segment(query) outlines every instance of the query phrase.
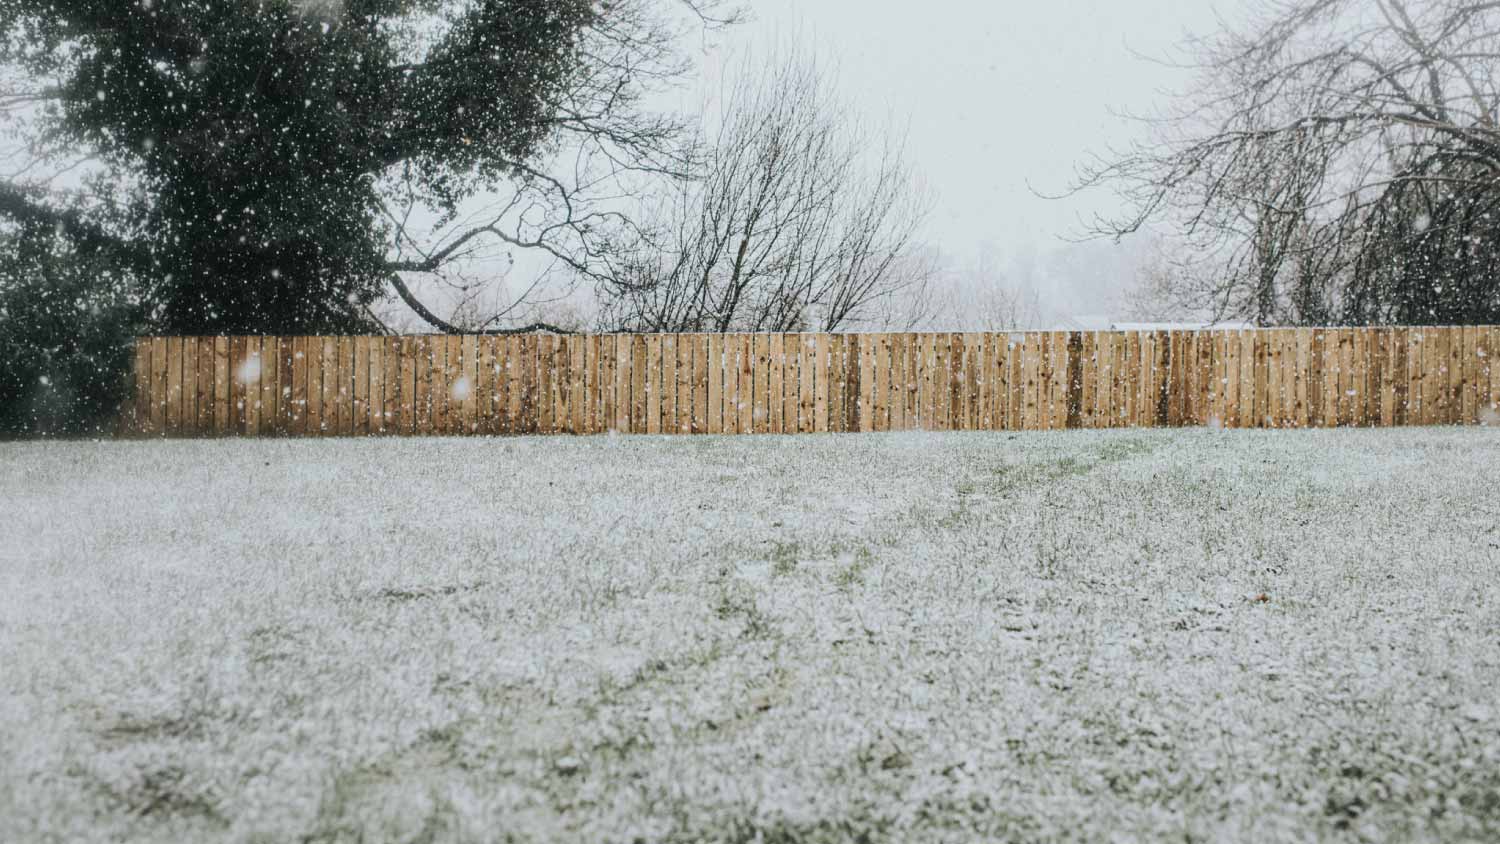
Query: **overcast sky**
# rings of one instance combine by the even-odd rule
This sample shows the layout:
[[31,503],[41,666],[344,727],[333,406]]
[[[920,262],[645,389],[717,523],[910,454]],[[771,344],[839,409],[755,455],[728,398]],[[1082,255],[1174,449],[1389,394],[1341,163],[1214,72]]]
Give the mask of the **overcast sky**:
[[[1113,208],[1112,197],[1102,193],[1058,201],[1037,198],[1027,186],[1054,192],[1065,188],[1076,164],[1092,150],[1131,139],[1140,127],[1111,114],[1111,109],[1146,111],[1185,76],[1139,57],[1170,55],[1188,32],[1206,33],[1216,29],[1215,7],[1232,14],[1236,3],[1195,0],[936,0],[893,3],[864,0],[752,0],[755,20],[721,38],[723,51],[754,49],[757,53],[793,39],[814,46],[820,56],[837,60],[842,89],[871,117],[891,117],[909,125],[909,150],[937,199],[929,238],[958,260],[970,260],[985,244],[1005,262],[1029,251],[1042,253],[1062,247],[1059,236],[1078,232],[1078,215]],[[1043,291],[1062,312],[1091,312],[1109,307],[1090,308],[1090,279],[1069,279],[1073,292]]]

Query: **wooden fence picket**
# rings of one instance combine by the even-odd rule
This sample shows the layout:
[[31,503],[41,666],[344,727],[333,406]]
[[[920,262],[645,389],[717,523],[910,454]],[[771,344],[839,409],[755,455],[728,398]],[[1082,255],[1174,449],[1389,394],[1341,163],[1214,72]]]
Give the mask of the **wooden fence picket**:
[[357,436],[631,432],[656,434],[1036,430],[1213,425],[1235,428],[1379,427],[1410,425],[1500,424],[1500,326],[1175,331],[867,334],[753,334],[338,337],[140,337],[132,349],[131,397],[121,408],[120,431],[149,436]]

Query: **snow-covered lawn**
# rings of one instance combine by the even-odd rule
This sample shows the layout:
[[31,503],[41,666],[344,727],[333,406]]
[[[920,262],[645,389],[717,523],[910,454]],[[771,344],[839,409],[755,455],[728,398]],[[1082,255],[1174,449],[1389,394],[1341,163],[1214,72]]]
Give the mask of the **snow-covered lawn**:
[[1500,430],[1196,431],[745,438],[0,443],[0,841],[297,841],[830,842],[1156,839],[1493,841],[1500,836]]

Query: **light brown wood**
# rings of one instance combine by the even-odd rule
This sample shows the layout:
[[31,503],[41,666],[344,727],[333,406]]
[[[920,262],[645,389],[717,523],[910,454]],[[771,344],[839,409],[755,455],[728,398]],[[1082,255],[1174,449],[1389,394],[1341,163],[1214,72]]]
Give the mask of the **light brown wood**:
[[[395,431],[403,436],[415,433],[417,412],[416,371],[417,342],[415,337],[405,336],[396,339],[397,357],[397,378]],[[313,367],[310,363],[309,378],[313,378]],[[310,396],[315,394],[310,385]]]
[[573,360],[573,349],[576,343],[576,337],[560,336],[555,338],[553,352],[553,390],[554,416],[553,429],[555,433],[573,434],[572,421],[572,384],[574,379]]
[[1448,327],[1443,331],[1445,358],[1445,366],[1447,377],[1445,396],[1447,404],[1442,423],[1452,425],[1461,424],[1462,400],[1463,337],[1461,329],[1457,327]]
[[614,337],[606,335],[593,338],[597,345],[597,381],[593,390],[596,402],[593,426],[593,432],[601,434],[608,433],[614,426],[615,411],[614,394],[615,383],[614,366],[615,346]]
[[369,393],[370,337],[356,337],[351,339],[353,344],[352,421],[352,433],[357,436],[369,436]]
[[1352,427],[1355,423],[1354,411],[1357,395],[1357,378],[1354,369],[1354,351],[1351,331],[1337,330],[1338,350],[1338,390],[1336,396],[1339,427]]
[[134,343],[133,353],[132,390],[132,416],[130,430],[137,435],[148,435],[152,433],[150,420],[151,412],[150,402],[154,394],[150,383],[152,342],[150,338],[137,338]]
[[1246,332],[1249,339],[1253,364],[1252,376],[1253,380],[1252,390],[1253,406],[1251,413],[1252,428],[1264,428],[1270,426],[1269,396],[1268,349],[1269,332],[1261,331]]
[[182,337],[168,337],[165,341],[163,370],[165,374],[166,391],[164,395],[164,431],[169,436],[181,435],[182,355]]
[[1478,392],[1476,388],[1476,374],[1478,370],[1477,345],[1476,339],[1479,329],[1474,326],[1464,326],[1461,330],[1462,355],[1459,374],[1461,383],[1459,424],[1470,425],[1476,424],[1478,420],[1477,411]]
[[648,353],[646,337],[639,335],[630,335],[628,339],[630,351],[630,363],[628,389],[630,414],[630,420],[628,429],[630,433],[647,433],[649,427],[647,415]]
[[519,413],[519,387],[517,381],[519,365],[519,339],[513,336],[502,336],[497,339],[495,350],[496,433],[503,436],[519,433],[517,420]]
[[707,399],[704,420],[704,431],[709,434],[719,434],[724,432],[724,390],[725,382],[724,339],[723,335],[715,334],[706,337],[707,355],[707,365],[705,371],[708,380],[706,393]]
[[693,353],[694,359],[694,375],[696,383],[693,412],[693,433],[707,433],[708,418],[719,410],[709,401],[710,383],[715,379],[719,361],[711,358],[709,339],[707,335],[694,335]]
[[1034,333],[1027,332],[1019,335],[1013,346],[1012,352],[1018,364],[1014,373],[1016,379],[1012,386],[1012,395],[1017,403],[1016,423],[1013,427],[1018,430],[1038,430],[1037,403],[1037,380],[1040,369],[1038,358],[1040,345]]
[[1409,424],[1496,424],[1495,327],[1278,329],[1189,332],[1037,332],[1026,334],[705,335],[347,337],[221,337],[141,338],[133,348],[132,398],[121,407],[120,432],[180,436],[238,433],[251,436],[381,434],[600,433],[611,429],[647,433],[1054,429],[1218,423],[1230,427],[1390,426]]
[[[924,333],[912,335],[912,347],[915,352],[915,368],[912,373],[912,384],[916,386],[912,405],[915,410],[915,422],[911,426],[916,430],[937,430],[933,426],[933,335]],[[850,335],[843,338],[846,345],[846,353],[851,358],[858,353],[858,346],[853,345],[858,337]]]
[[1052,332],[1043,332],[1035,335],[1035,346],[1032,352],[1036,359],[1035,389],[1035,409],[1032,423],[1037,430],[1051,430],[1053,421],[1051,402],[1052,398]]
[[291,342],[291,396],[287,404],[291,406],[291,418],[288,432],[292,436],[308,436],[308,337],[292,337]]
[[1171,382],[1169,386],[1170,415],[1169,424],[1175,427],[1188,425],[1191,419],[1190,388],[1193,365],[1191,332],[1173,331],[1171,335]]
[[1325,329],[1324,359],[1325,363],[1324,384],[1324,427],[1340,427],[1347,424],[1347,403],[1348,375],[1345,361],[1346,339],[1340,329]]
[[868,430],[879,432],[889,431],[889,408],[891,392],[891,374],[892,352],[888,335],[882,334],[870,335],[869,341],[870,369],[872,381],[870,393]]
[[1285,332],[1278,330],[1267,330],[1265,359],[1266,372],[1266,407],[1264,411],[1265,423],[1266,427],[1279,428],[1285,427],[1286,408],[1284,382],[1284,344]]
[[538,357],[539,397],[538,402],[541,413],[539,427],[542,433],[555,434],[564,432],[567,418],[566,395],[568,360],[565,350],[566,337],[556,336],[543,336]]
[[245,393],[246,417],[245,435],[253,437],[260,436],[267,427],[262,424],[266,415],[264,411],[264,384],[268,374],[263,351],[263,337],[253,335],[245,337],[245,350],[242,367]]
[[1478,331],[1478,340],[1481,362],[1478,373],[1479,395],[1477,401],[1479,423],[1488,427],[1500,427],[1500,327],[1492,327],[1487,330],[1481,327]]
[[813,400],[811,404],[812,420],[812,433],[827,433],[830,429],[829,383],[831,376],[831,365],[829,335],[820,333],[811,335],[809,342],[813,355]]
[[476,433],[491,436],[497,434],[497,412],[499,400],[496,366],[500,337],[486,336],[476,338],[475,353],[475,421]]
[[754,409],[753,398],[753,388],[755,376],[755,361],[753,353],[752,335],[740,333],[737,337],[740,370],[738,383],[739,403],[738,407],[739,413],[738,432],[743,433],[753,433],[754,427],[753,413]]
[[458,369],[453,394],[457,409],[457,421],[454,426],[455,432],[470,435],[478,433],[480,393],[478,360],[479,354],[478,337],[474,335],[465,335],[449,339],[457,348]]
[[[981,430],[982,410],[980,403],[982,370],[982,335],[975,333],[963,333],[961,337],[961,344],[958,348],[962,354],[960,402],[961,430],[970,431]],[[1066,409],[1066,400],[1062,403]]]
[[1491,414],[1484,420],[1487,426],[1500,427],[1500,326],[1496,326],[1489,329],[1485,347],[1486,351],[1486,367],[1488,371],[1489,389],[1489,397],[1488,406]]
[[1299,416],[1299,400],[1298,390],[1303,381],[1303,374],[1298,352],[1300,340],[1300,332],[1295,329],[1285,329],[1280,332],[1281,336],[1281,346],[1280,355],[1282,403],[1281,427],[1294,429],[1300,427]]
[[1436,416],[1436,380],[1438,364],[1435,337],[1437,332],[1431,328],[1412,329],[1413,347],[1411,353],[1411,364],[1415,373],[1414,383],[1416,399],[1413,403],[1412,415],[1418,424],[1425,425],[1435,424]]
[[718,431],[727,434],[738,433],[739,409],[738,387],[740,367],[737,335],[725,334],[718,338],[720,353],[720,419]]
[[1323,331],[1319,329],[1304,329],[1306,336],[1306,362],[1302,370],[1305,375],[1304,395],[1305,401],[1301,419],[1304,427],[1321,427],[1323,418],[1322,409]]
[[[732,410],[734,417],[734,429],[736,433],[750,434],[755,432],[754,421],[754,400],[756,367],[754,357],[754,335],[745,333],[731,334],[727,341],[733,349],[735,391]],[[730,422],[726,422],[726,430]]]
[[570,348],[572,356],[572,394],[570,410],[575,434],[582,435],[597,433],[595,422],[597,410],[597,381],[598,375],[597,336],[583,335],[574,338]]
[[[841,337],[842,357],[840,374],[841,404],[842,404],[840,430],[844,432],[855,433],[860,431],[861,401],[864,389],[860,344],[860,334],[848,334]],[[914,336],[913,345],[920,343],[920,336]],[[920,358],[921,353],[919,348],[917,353]]]
[[963,362],[963,343],[962,334],[957,333],[939,334],[939,349],[942,356],[941,375],[944,385],[944,394],[940,408],[943,419],[944,430],[956,430],[961,423],[962,406],[964,399]]
[[1050,340],[1051,367],[1050,396],[1051,428],[1055,430],[1065,430],[1068,426],[1070,406],[1071,352],[1071,333],[1051,331]]
[[[197,347],[196,358],[195,399],[194,436],[209,437],[213,431],[214,367],[214,337],[201,336],[194,339]],[[290,407],[291,337],[282,339],[283,370],[286,374],[281,385],[287,395],[283,404]],[[290,434],[290,409],[283,413],[284,419],[282,430],[283,435]]]
[[[329,338],[331,356],[325,362],[325,386],[328,398],[325,412],[328,434],[335,436],[343,436],[349,432],[351,419],[352,349],[349,337]],[[253,404],[246,420],[254,425]]]
[[764,333],[756,333],[748,336],[751,359],[751,385],[748,391],[752,407],[751,418],[751,432],[757,434],[766,434],[770,431],[769,412],[769,351],[771,336]]
[[400,338],[387,336],[373,338],[371,349],[370,429],[372,435],[387,435],[396,433],[399,422],[400,368]]
[[614,353],[611,366],[614,386],[613,395],[611,399],[614,409],[612,416],[612,430],[617,433],[628,433],[631,429],[631,416],[632,404],[631,397],[633,350],[631,335],[613,335]]
[[275,338],[277,353],[277,381],[275,387],[275,398],[277,406],[277,421],[276,426],[277,434],[281,436],[290,436],[296,411],[293,400],[292,388],[295,366],[295,354],[293,338],[288,336]]
[[1106,428],[1114,427],[1116,418],[1114,399],[1115,359],[1115,342],[1117,335],[1111,332],[1100,332],[1095,335],[1095,370],[1097,381],[1095,402],[1096,406],[1095,427]]
[[1083,332],[1080,342],[1080,370],[1081,374],[1079,404],[1081,428],[1096,428],[1098,388],[1096,336],[1094,332]]
[[828,400],[828,431],[836,433],[845,431],[845,419],[844,392],[847,375],[847,364],[844,341],[848,335],[834,334],[828,336],[827,390]]
[[1356,396],[1354,424],[1359,427],[1369,427],[1379,418],[1378,391],[1372,387],[1372,379],[1374,375],[1373,348],[1375,332],[1367,330],[1357,330],[1352,333]]
[[567,337],[568,373],[567,389],[568,425],[570,433],[580,435],[588,432],[585,423],[588,407],[586,398],[587,376],[587,338],[583,336]]
[[268,336],[261,339],[261,359],[262,365],[260,402],[261,428],[263,436],[278,436],[284,434],[284,429],[280,425],[281,408],[280,371],[281,356],[278,338]]
[[196,337],[197,351],[197,372],[195,386],[196,397],[195,436],[211,436],[214,432],[216,387],[215,382],[215,337]]
[[562,353],[562,338],[545,334],[537,338],[537,430],[541,433],[560,433],[567,412],[562,404],[562,385],[567,379]]
[[1115,399],[1117,416],[1116,427],[1132,427],[1138,425],[1138,396],[1140,392],[1139,382],[1141,361],[1141,340],[1139,332],[1126,332],[1117,336],[1117,359],[1116,366],[1117,394]]
[[1222,422],[1225,428],[1241,428],[1240,414],[1241,402],[1241,386],[1243,382],[1240,371],[1242,366],[1240,337],[1238,330],[1227,330],[1222,333],[1224,348],[1224,371],[1221,389],[1223,396],[1223,409]]
[[667,334],[662,336],[661,345],[661,356],[659,381],[661,401],[661,416],[659,424],[660,432],[664,434],[676,434],[677,394],[677,335]]
[[414,371],[414,433],[420,436],[434,434],[434,377],[437,349],[430,334],[416,337],[413,363]]
[[781,434],[786,432],[785,425],[786,412],[784,375],[786,366],[786,349],[783,335],[773,334],[767,338],[767,425],[767,431],[772,434]]
[[1258,332],[1250,330],[1238,331],[1240,379],[1239,406],[1237,414],[1237,426],[1244,428],[1257,428],[1257,417],[1258,413],[1255,339]]
[[304,356],[299,365],[303,368],[304,385],[300,393],[302,418],[300,425],[302,435],[310,437],[321,436],[322,429],[322,338],[315,336],[301,337],[301,350]]
[[1144,330],[1131,333],[1129,340],[1129,360],[1126,371],[1131,380],[1128,402],[1130,406],[1129,425],[1133,427],[1148,427],[1155,409],[1152,394],[1154,343],[1152,335]]
[[856,338],[857,346],[856,352],[859,377],[858,404],[857,415],[858,423],[857,430],[863,432],[875,431],[875,403],[878,387],[875,359],[879,342],[874,335],[860,335]]
[[[244,336],[232,336],[230,340],[228,361],[232,407],[230,424],[232,433],[237,436],[246,436],[248,428],[247,379],[246,365],[248,346],[248,338]],[[165,377],[165,368],[163,364],[159,369]],[[165,394],[163,393],[162,407],[165,411]],[[155,360],[157,350],[153,348],[153,357]]]
[[886,348],[885,365],[887,378],[885,404],[877,407],[878,417],[885,426],[884,430],[893,431],[908,430],[908,407],[910,396],[910,353],[907,343],[907,335],[891,333],[881,335]]
[[[773,421],[773,428],[781,433],[796,433],[798,429],[798,420],[800,404],[800,357],[797,334],[777,334],[770,337],[771,350],[779,355],[775,358],[771,377],[780,379],[780,402],[773,396],[773,413],[779,412],[779,418]],[[773,384],[770,392],[776,392]]]
[[678,335],[676,346],[676,411],[674,433],[681,434],[691,434],[693,429],[693,396],[694,374],[693,335]]
[[1394,425],[1395,411],[1394,381],[1392,377],[1392,344],[1393,332],[1388,329],[1373,329],[1372,333],[1371,348],[1371,364],[1373,371],[1374,404],[1371,425],[1389,428]]
[[187,436],[194,436],[198,435],[197,422],[197,361],[198,337],[182,337],[181,412],[181,425],[182,433]]
[[1424,425],[1438,425],[1442,417],[1440,411],[1443,405],[1441,386],[1444,382],[1443,357],[1438,331],[1433,327],[1421,331],[1421,357],[1422,377],[1421,382],[1422,392],[1420,417]]

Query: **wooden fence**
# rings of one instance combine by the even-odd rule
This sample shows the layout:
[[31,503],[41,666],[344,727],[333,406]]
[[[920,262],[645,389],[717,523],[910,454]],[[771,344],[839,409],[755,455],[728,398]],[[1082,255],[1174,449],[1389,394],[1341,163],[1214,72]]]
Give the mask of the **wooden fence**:
[[359,436],[383,434],[686,433],[792,433],[909,430],[1034,430],[1163,426],[1292,427],[1500,424],[1500,327],[1426,328],[896,334],[311,337],[155,337],[137,341],[134,398],[124,414],[126,431],[156,436]]

